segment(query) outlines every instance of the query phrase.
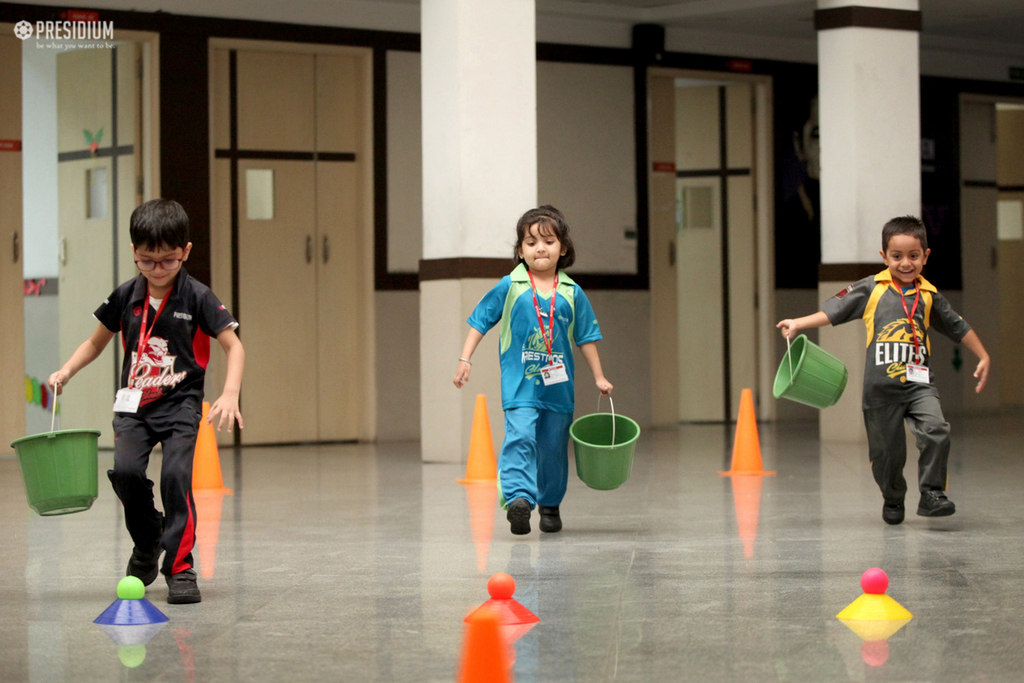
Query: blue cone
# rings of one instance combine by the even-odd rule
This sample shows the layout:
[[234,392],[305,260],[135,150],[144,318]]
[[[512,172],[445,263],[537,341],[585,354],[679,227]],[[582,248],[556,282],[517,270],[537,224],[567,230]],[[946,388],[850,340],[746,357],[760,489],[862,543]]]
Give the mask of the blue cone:
[[117,599],[98,617],[94,620],[94,624],[105,625],[112,625],[127,626],[152,624],[170,621],[167,617],[146,598],[139,599]]

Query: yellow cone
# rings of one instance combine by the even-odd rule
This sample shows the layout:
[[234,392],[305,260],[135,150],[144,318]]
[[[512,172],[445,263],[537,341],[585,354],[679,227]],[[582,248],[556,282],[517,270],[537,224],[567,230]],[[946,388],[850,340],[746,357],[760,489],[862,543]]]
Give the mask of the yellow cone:
[[865,593],[855,600],[837,615],[837,619],[848,620],[875,621],[891,621],[907,619],[911,619],[913,615],[892,598],[885,594],[871,594]]

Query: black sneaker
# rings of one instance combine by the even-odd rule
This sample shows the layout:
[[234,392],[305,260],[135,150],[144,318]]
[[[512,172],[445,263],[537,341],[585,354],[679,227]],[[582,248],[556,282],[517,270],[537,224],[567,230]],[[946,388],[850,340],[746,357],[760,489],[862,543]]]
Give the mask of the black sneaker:
[[891,525],[896,525],[904,522],[905,512],[904,502],[891,503],[887,501],[883,504],[882,517],[885,522]]
[[159,572],[158,562],[163,549],[159,545],[153,550],[144,551],[135,546],[128,563],[126,571],[126,576],[134,576],[140,579],[145,586],[152,584],[158,576]]
[[540,516],[540,524],[539,522],[540,531],[549,533],[554,532],[559,532],[562,528],[562,523],[560,518],[558,506],[550,507],[539,506],[538,508]]
[[170,604],[189,604],[201,602],[201,594],[198,588],[196,578],[196,573],[192,568],[166,577],[168,588],[167,602]]
[[510,529],[512,534],[519,535],[529,534],[531,530],[530,523],[531,509],[527,500],[523,498],[517,498],[509,504],[507,511],[507,519],[510,523]]
[[946,497],[944,491],[938,490],[928,490],[922,492],[917,514],[921,516],[934,517],[948,516],[954,514],[956,509],[955,504]]

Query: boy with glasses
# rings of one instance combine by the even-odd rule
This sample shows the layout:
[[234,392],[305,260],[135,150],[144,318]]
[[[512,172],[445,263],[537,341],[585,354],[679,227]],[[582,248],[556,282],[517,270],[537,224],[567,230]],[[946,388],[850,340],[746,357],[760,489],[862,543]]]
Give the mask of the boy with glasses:
[[[125,572],[150,585],[162,570],[168,585],[167,601],[173,605],[201,602],[192,555],[195,537],[196,509],[192,494],[193,459],[202,410],[203,389],[212,336],[216,338],[227,356],[227,372],[222,396],[210,407],[208,423],[221,416],[216,429],[243,425],[238,403],[245,353],[236,334],[237,323],[208,287],[190,277],[182,266],[193,246],[188,237],[189,218],[178,202],[157,198],[138,207],[131,216],[130,229],[134,259],[140,274],[118,287],[94,314],[101,324],[48,381],[59,392],[79,370],[95,360],[118,331],[125,349],[120,386],[114,402],[114,468],[107,473],[124,508],[126,526],[135,546]],[[150,452],[160,442],[163,450],[160,485],[164,514],[156,510],[152,482],[146,475]],[[159,560],[163,550],[166,554],[161,567]]]

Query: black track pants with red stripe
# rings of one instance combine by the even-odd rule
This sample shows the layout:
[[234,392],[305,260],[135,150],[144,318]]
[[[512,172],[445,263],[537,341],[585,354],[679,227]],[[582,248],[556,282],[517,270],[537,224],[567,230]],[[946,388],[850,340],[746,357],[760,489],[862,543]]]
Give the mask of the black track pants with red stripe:
[[[192,552],[195,541],[196,510],[191,488],[194,455],[201,413],[186,402],[181,408],[170,416],[156,420],[131,414],[117,414],[113,422],[115,435],[114,468],[107,472],[114,490],[124,506],[126,526],[136,547],[145,551],[161,545],[165,552],[160,571],[166,575],[180,573],[194,566]],[[161,516],[154,505],[153,482],[146,476],[150,455],[157,442],[162,444],[162,464],[160,476],[160,489],[164,510],[161,530]]]

